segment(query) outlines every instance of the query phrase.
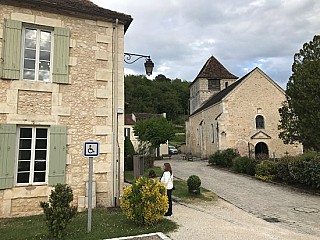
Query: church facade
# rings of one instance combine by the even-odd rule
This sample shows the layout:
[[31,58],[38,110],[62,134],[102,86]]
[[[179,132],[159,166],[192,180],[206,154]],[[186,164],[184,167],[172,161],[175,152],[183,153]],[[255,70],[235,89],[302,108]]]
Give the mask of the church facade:
[[216,58],[210,57],[190,87],[190,115],[186,125],[186,151],[200,158],[205,159],[217,151],[231,148],[236,150],[243,156],[269,158],[279,158],[286,155],[296,155],[302,153],[303,149],[301,144],[284,144],[282,140],[278,138],[279,132],[278,127],[280,116],[278,111],[285,99],[285,93],[280,86],[279,86],[259,68],[254,69],[239,79],[228,71]]

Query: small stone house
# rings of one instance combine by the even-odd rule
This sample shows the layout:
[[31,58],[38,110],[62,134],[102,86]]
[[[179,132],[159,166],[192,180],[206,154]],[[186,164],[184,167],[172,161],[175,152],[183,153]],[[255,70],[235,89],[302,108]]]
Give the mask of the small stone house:
[[[125,114],[125,129],[124,133],[125,137],[129,137],[130,140],[136,152],[139,152],[139,146],[140,144],[138,136],[135,135],[134,132],[133,128],[136,122],[142,120],[148,119],[152,117],[165,117],[166,119],[166,113],[159,114],[141,113],[133,113],[129,114]],[[157,149],[156,154],[157,156],[161,156],[164,154],[168,154],[168,142],[164,144],[161,144],[159,148]]]
[[285,92],[269,77],[260,69],[256,68],[239,79],[228,71],[217,59],[212,56],[207,61],[190,87],[190,115],[186,125],[186,151],[198,157],[205,159],[217,151],[229,148],[237,149],[241,156],[257,157],[261,155],[272,158],[279,158],[286,155],[296,155],[302,153],[303,149],[301,144],[284,144],[282,140],[278,137],[279,132],[278,127],[280,116],[278,110],[285,99]]
[[[87,206],[88,157],[84,157],[84,142],[91,141],[99,142],[100,155],[94,159],[93,182],[93,205],[112,206],[119,197],[123,182],[123,168],[124,116],[120,110],[124,108],[124,68],[123,64],[124,44],[124,35],[132,21],[131,16],[99,7],[88,0],[0,0],[0,7],[0,135],[0,217],[9,217],[40,214],[39,201],[47,201],[53,186],[58,183],[66,183],[72,187],[74,195],[74,203],[81,211]],[[117,141],[121,150],[118,154],[118,146]]]

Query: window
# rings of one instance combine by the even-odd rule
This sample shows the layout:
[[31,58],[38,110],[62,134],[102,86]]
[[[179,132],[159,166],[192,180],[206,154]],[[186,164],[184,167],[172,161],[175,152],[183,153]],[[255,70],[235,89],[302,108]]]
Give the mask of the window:
[[22,79],[31,80],[35,80],[49,82],[51,78],[50,76],[51,68],[51,63],[52,35],[51,31],[40,29],[25,27],[27,28],[23,28],[23,54]]
[[130,140],[130,128],[125,128],[125,137],[128,137]]
[[219,91],[221,90],[220,84],[220,80],[218,79],[208,79],[208,90]]
[[257,116],[256,117],[256,128],[259,129],[264,129],[265,127],[264,121],[264,117],[260,115],[259,115]]
[[48,156],[48,129],[40,127],[21,127],[18,132],[19,136],[18,152],[17,175],[17,183],[20,184],[45,183],[46,181],[47,164]]
[[14,187],[15,184],[21,185],[34,184],[40,184],[47,183],[52,186],[56,185],[58,183],[65,183],[65,175],[67,155],[67,127],[65,126],[58,125],[47,127],[42,126],[28,127],[22,126],[18,127],[14,124],[0,124],[0,141],[1,145],[0,150],[0,178],[0,189],[6,189]]
[[212,139],[212,143],[214,143],[214,137],[215,139],[214,130],[214,124],[211,124],[211,129]]
[[225,88],[229,87],[228,86],[228,82],[225,82]]
[[69,84],[69,62],[70,32],[67,28],[54,27],[50,28],[49,27],[27,24],[14,20],[5,19],[3,35],[3,58],[2,71],[0,71],[0,75],[3,79],[18,80],[22,79],[40,81]]

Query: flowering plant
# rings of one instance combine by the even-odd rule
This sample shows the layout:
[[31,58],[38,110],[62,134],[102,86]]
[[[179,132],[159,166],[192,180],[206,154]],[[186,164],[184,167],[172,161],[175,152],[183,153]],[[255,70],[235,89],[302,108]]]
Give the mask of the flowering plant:
[[122,196],[120,200],[120,207],[127,217],[129,219],[141,225],[153,225],[162,219],[164,215],[168,208],[168,199],[166,195],[166,187],[156,180],[144,177],[140,177],[130,186],[125,188]]

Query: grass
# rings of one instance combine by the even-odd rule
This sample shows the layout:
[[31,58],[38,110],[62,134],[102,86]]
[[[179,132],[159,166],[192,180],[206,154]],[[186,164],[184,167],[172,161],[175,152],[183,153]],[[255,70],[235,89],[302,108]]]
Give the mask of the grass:
[[[187,181],[178,178],[174,178],[174,183],[175,189],[172,194],[174,197],[178,198],[182,201],[186,202],[207,201],[212,201],[217,199],[217,195],[210,191],[206,189],[201,187],[200,190],[200,194],[190,194],[188,191]],[[154,170],[156,174],[156,175],[159,179],[162,176],[163,170],[159,167],[148,168],[144,173],[144,176],[148,176],[150,170]],[[134,179],[133,171],[125,171],[125,179],[131,183]]]
[[[71,240],[75,239],[79,240],[83,239],[88,240],[93,240],[128,236],[159,232],[167,233],[173,231],[178,228],[178,225],[174,222],[168,219],[162,219],[159,223],[154,226],[140,226],[127,219],[120,209],[112,208],[106,209],[99,208],[93,209],[92,218],[92,229],[91,233],[87,233],[87,212],[78,213],[74,219],[67,226],[65,238]],[[44,215],[39,215],[37,216],[24,217],[16,218],[0,219],[0,238],[8,240],[19,240],[48,239],[47,232],[47,228]],[[173,196],[180,199],[185,202],[210,201],[216,200],[217,196],[213,193],[202,187],[200,195],[189,194],[186,181],[176,178],[174,180],[175,189],[173,192]],[[161,178],[162,170],[160,167],[154,167],[145,171],[145,176],[148,176],[150,169],[154,170],[157,176]],[[125,171],[125,178],[130,181],[134,179],[132,171]]]
[[[87,234],[87,212],[78,213],[74,219],[69,224],[65,232],[66,234],[64,239],[80,239],[91,240],[120,237],[158,232],[166,233],[174,230],[178,227],[177,224],[167,219],[164,219],[154,226],[139,226],[128,220],[127,219],[120,209],[103,209],[99,208],[93,210],[92,219],[92,231]],[[11,240],[48,239],[44,215],[40,215],[36,216],[5,219],[0,219],[0,233],[1,239]]]

